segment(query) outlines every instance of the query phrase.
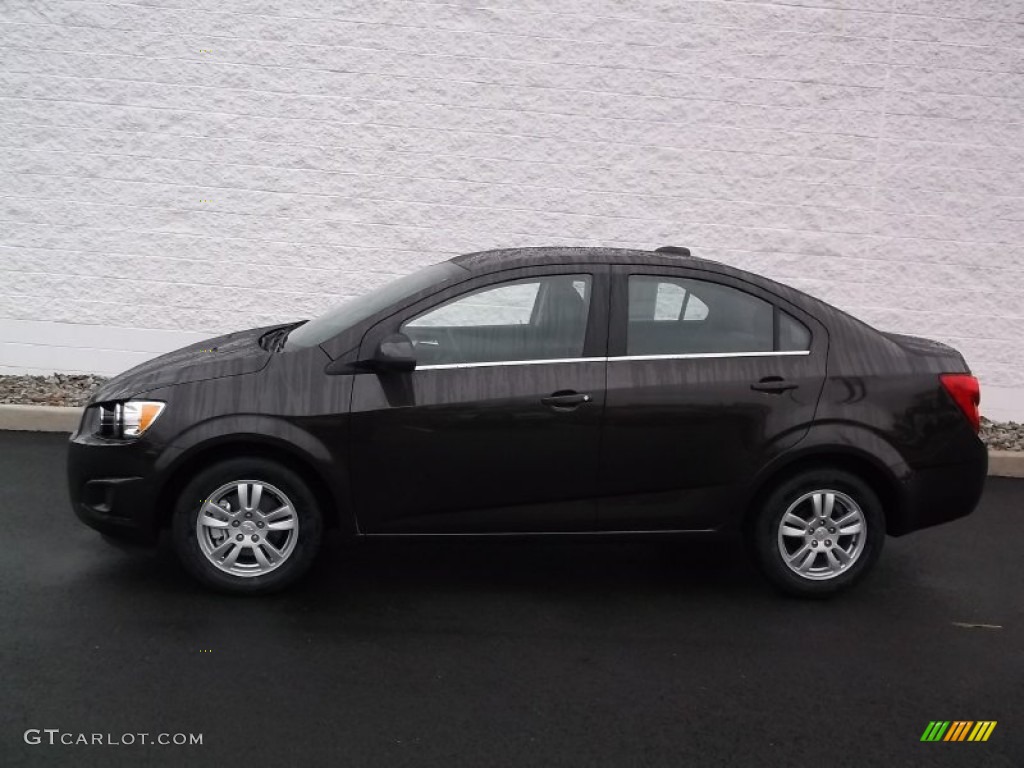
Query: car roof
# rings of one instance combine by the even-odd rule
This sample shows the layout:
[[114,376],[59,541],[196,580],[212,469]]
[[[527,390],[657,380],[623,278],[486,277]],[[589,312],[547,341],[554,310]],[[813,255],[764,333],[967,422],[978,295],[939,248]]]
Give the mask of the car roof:
[[713,262],[690,255],[688,249],[678,248],[655,251],[599,247],[571,247],[553,246],[500,249],[469,253],[452,258],[451,262],[471,272],[489,272],[499,268],[503,269],[560,264],[608,264],[678,266],[709,264]]

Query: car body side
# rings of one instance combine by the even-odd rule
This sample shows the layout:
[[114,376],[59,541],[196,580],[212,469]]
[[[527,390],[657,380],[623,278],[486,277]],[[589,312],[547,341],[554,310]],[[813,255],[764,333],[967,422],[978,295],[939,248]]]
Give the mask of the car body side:
[[[987,462],[986,450],[940,382],[938,374],[970,372],[960,353],[942,345],[881,333],[830,306],[791,288],[718,263],[643,252],[549,248],[541,265],[533,248],[471,254],[452,261],[466,271],[461,279],[417,293],[316,346],[280,352],[265,350],[257,343],[268,328],[245,331],[196,344],[133,369],[105,385],[90,403],[144,396],[170,405],[146,435],[128,443],[92,436],[87,423],[72,437],[68,468],[74,510],[87,524],[116,537],[151,543],[167,523],[173,503],[193,472],[222,458],[244,454],[269,456],[299,471],[318,498],[329,522],[352,534],[457,532],[469,517],[457,515],[441,526],[383,528],[352,490],[358,485],[407,482],[409,474],[400,462],[360,465],[353,462],[360,426],[352,411],[356,379],[378,373],[326,373],[356,362],[373,340],[391,328],[388,321],[415,306],[437,304],[479,285],[560,271],[591,273],[596,277],[584,357],[607,360],[622,356],[614,328],[616,267],[689,275],[734,286],[766,298],[812,328],[813,354],[822,362],[821,379],[799,420],[786,426],[784,438],[766,444],[738,476],[666,497],[672,503],[689,501],[693,509],[651,517],[653,525],[622,524],[645,505],[618,494],[596,470],[594,499],[569,500],[553,528],[530,524],[522,532],[609,530],[698,530],[715,534],[739,531],[756,500],[787,477],[811,465],[828,463],[851,469],[870,483],[885,503],[888,533],[900,535],[970,513],[980,498]],[[600,429],[609,429],[604,398],[629,397],[629,376],[617,395],[609,373],[607,391],[595,406]],[[603,509],[626,509],[624,513],[602,526]],[[473,478],[473,466],[451,467],[455,477]],[[571,507],[573,500],[595,505],[593,524],[586,509]],[[768,402],[795,395],[761,395]],[[805,386],[799,396],[811,397]]]

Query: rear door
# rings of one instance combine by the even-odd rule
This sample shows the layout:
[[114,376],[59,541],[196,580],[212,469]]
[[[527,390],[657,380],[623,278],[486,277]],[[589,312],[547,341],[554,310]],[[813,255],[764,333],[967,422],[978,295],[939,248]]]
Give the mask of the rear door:
[[702,270],[681,268],[617,267],[613,271],[612,306],[606,411],[601,462],[602,494],[598,525],[605,530],[705,530],[719,527],[741,488],[768,460],[795,445],[808,431],[824,381],[828,341],[824,327],[805,313],[750,283]]
[[511,270],[468,281],[421,302],[376,325],[364,338],[359,356],[369,357],[382,336],[401,331],[413,340],[418,367],[410,373],[364,374],[355,377],[351,416],[352,489],[361,531],[372,533],[446,533],[587,530],[595,526],[600,423],[605,394],[609,267],[573,266]]

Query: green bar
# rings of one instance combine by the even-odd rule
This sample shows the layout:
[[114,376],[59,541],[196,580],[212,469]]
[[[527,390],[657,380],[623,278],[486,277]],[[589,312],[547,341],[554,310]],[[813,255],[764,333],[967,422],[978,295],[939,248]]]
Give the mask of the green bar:
[[937,727],[938,723],[937,721],[930,721],[920,739],[922,742],[931,741],[930,735],[933,730]]
[[948,729],[950,725],[950,721],[946,721],[941,723],[938,732],[934,736],[933,741],[940,741],[945,734]]

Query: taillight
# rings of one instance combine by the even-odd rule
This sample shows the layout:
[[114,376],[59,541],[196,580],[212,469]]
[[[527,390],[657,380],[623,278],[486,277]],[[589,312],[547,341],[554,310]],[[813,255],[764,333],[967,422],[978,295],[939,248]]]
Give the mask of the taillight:
[[940,379],[946,390],[964,413],[975,432],[980,432],[980,386],[977,378],[969,374],[941,374]]

